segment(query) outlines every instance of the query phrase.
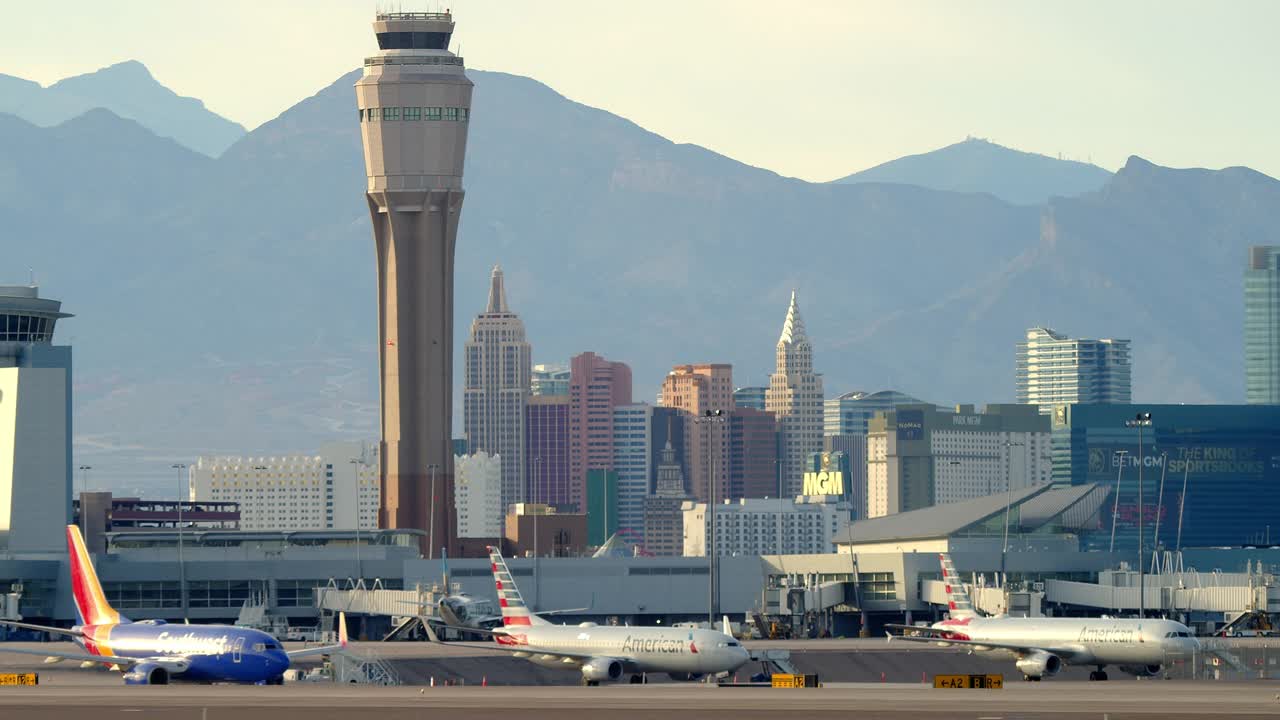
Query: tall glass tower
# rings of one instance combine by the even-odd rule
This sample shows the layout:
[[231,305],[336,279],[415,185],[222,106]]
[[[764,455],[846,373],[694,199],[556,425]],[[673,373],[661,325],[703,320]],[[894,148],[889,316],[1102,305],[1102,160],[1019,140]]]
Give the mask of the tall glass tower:
[[363,77],[355,84],[367,177],[367,197],[375,243],[378,290],[382,445],[380,527],[415,528],[429,532],[422,551],[431,555],[454,544],[453,511],[452,397],[454,250],[464,195],[462,180],[473,85],[464,72],[463,60],[448,50],[455,23],[447,13],[378,13],[373,24],[380,52],[365,59]]
[[1244,279],[1245,312],[1244,339],[1246,399],[1249,404],[1280,404],[1280,246],[1255,246],[1250,248],[1248,265]]

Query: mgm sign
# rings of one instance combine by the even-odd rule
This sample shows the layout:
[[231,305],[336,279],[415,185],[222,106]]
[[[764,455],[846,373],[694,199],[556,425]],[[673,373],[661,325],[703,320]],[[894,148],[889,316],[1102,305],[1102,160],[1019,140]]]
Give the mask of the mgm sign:
[[819,472],[804,472],[802,494],[806,496],[845,496],[845,484],[844,473],[839,471],[823,471]]

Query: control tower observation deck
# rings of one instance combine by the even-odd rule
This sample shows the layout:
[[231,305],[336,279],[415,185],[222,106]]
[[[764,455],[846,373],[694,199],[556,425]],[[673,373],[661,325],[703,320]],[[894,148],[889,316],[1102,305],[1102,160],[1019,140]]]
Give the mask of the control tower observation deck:
[[433,556],[442,548],[454,549],[456,538],[453,519],[452,391],[454,250],[464,195],[462,182],[473,85],[466,76],[462,59],[448,50],[455,24],[450,13],[379,13],[373,25],[380,52],[365,59],[363,77],[355,84],[367,176],[367,200],[373,227],[378,285],[382,442],[380,527],[428,530],[423,552]]

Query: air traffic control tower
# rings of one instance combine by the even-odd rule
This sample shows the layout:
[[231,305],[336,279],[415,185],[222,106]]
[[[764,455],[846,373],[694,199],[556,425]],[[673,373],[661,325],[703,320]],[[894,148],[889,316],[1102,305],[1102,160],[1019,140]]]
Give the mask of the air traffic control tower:
[[453,521],[452,396],[454,250],[464,195],[462,180],[473,85],[465,75],[463,59],[448,51],[454,23],[450,13],[379,13],[373,23],[380,52],[365,59],[363,77],[355,84],[367,174],[367,196],[375,242],[378,286],[382,445],[380,526],[384,528],[417,528],[430,533],[422,552],[439,557],[441,547],[455,548],[456,534]]
[[72,473],[72,348],[52,344],[57,321],[72,316],[61,311],[61,301],[41,297],[36,286],[0,286],[0,556],[9,553],[65,553],[65,526],[71,517]]

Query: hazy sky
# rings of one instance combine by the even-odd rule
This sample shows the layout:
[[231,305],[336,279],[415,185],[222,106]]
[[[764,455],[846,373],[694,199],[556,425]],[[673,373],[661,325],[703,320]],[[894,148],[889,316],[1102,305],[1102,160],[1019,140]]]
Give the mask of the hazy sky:
[[532,76],[577,101],[612,111],[677,142],[697,143],[745,162],[810,180],[828,180],[900,156],[933,149],[973,135],[1022,149],[1087,160],[1115,170],[1132,153],[1172,167],[1247,165],[1280,177],[1279,2],[1272,0],[1226,2],[1016,1],[919,0],[763,2],[750,1],[480,0],[377,2],[370,0],[62,0],[56,3],[2,1],[0,8],[0,72],[47,83],[123,60],[140,59],[168,88],[203,99],[210,108],[252,129],[354,68],[376,47],[369,24],[375,9],[432,10],[451,6],[459,26],[453,42],[471,67]]

